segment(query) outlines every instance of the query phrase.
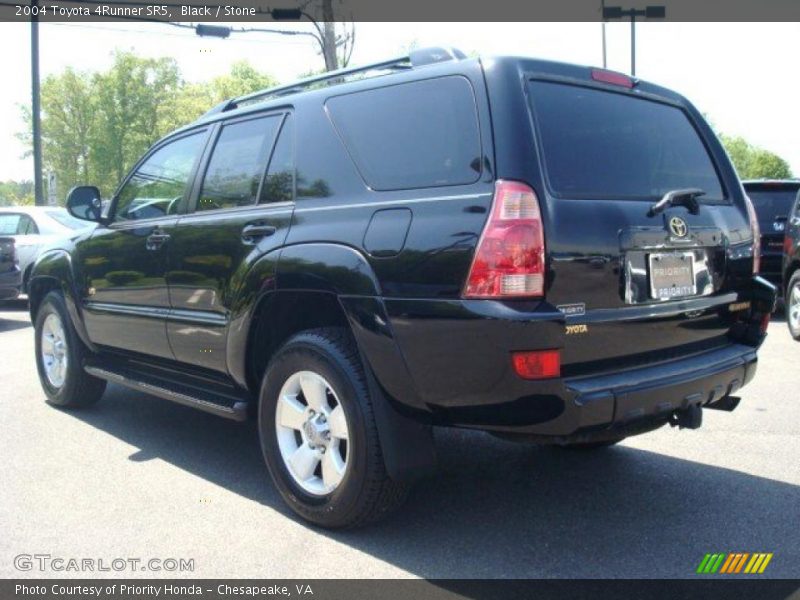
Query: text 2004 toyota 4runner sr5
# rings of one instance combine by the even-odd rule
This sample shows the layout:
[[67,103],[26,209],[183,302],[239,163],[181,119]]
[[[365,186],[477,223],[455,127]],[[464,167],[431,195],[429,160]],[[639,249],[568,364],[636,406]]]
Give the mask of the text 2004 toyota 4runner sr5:
[[91,232],[39,258],[31,279],[30,308],[36,329],[36,361],[46,396],[54,406],[84,406],[97,401],[110,381],[236,420],[257,417],[263,453],[271,476],[287,503],[304,518],[327,527],[354,526],[377,518],[401,502],[410,483],[433,466],[432,425],[481,429],[512,440],[584,447],[602,446],[669,424],[692,428],[700,425],[702,408],[734,409],[739,389],[751,380],[775,298],[775,288],[757,276],[756,216],[720,143],[693,105],[674,92],[617,73],[521,58],[467,59],[459,53],[434,49],[233,99],[155,144],[122,183],[104,215],[96,187],[73,188],[67,201],[72,214],[98,223]]

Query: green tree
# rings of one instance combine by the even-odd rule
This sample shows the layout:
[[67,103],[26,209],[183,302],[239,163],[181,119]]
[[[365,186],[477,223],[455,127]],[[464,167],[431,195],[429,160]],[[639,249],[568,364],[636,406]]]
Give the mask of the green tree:
[[720,133],[720,138],[734,165],[741,179],[766,178],[783,179],[792,177],[792,172],[787,162],[779,156],[767,150],[752,145],[740,136],[728,136]]
[[[275,81],[267,75],[259,72],[246,62],[239,62],[233,65],[229,73],[204,83],[188,83],[184,81],[175,61],[170,58],[144,59],[127,52],[117,52],[110,70],[94,74],[67,69],[60,74],[47,77],[42,84],[42,137],[44,169],[56,172],[59,199],[63,201],[70,187],[79,184],[96,184],[106,196],[110,194],[138,158],[156,141],[171,130],[195,120],[214,105],[226,99],[274,85]],[[30,129],[30,108],[23,107],[23,117]],[[31,147],[31,135],[27,133],[19,136]]]
[[107,190],[120,181],[130,167],[150,145],[176,126],[175,116],[170,109],[174,98],[181,90],[182,82],[176,62],[172,58],[142,59],[129,52],[116,52],[113,67],[108,72],[97,74],[92,78],[96,104],[96,128],[91,150],[93,159],[104,178],[101,182]]
[[4,182],[0,182],[0,206],[13,206],[34,205],[33,183],[29,181],[15,182],[17,181],[8,181]]
[[[76,183],[90,181],[95,174],[90,157],[96,123],[95,101],[91,75],[67,68],[62,74],[45,78],[41,86],[41,97],[43,109],[42,120],[42,142],[45,170],[52,170],[56,172],[58,187],[62,195]],[[24,107],[23,118],[30,132],[31,115],[29,107]],[[28,133],[20,137],[30,145],[32,136]]]

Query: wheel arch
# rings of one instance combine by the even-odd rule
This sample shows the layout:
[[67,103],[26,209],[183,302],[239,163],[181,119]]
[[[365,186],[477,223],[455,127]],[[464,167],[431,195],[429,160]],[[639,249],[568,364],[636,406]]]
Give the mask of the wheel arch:
[[36,316],[43,300],[49,292],[56,290],[61,292],[64,298],[71,321],[79,337],[91,350],[95,350],[87,333],[80,308],[79,295],[74,274],[72,259],[68,251],[60,249],[45,252],[39,256],[31,268],[28,284],[29,311],[32,322],[35,322]]
[[255,398],[268,364],[274,354],[291,336],[304,330],[333,326],[347,328],[357,347],[369,379],[387,470],[393,478],[409,480],[430,472],[435,462],[432,435],[426,419],[428,411],[414,387],[404,359],[391,329],[381,297],[381,291],[377,278],[365,257],[353,248],[337,244],[315,243],[290,246],[264,256],[250,270],[240,294],[240,304],[248,305],[230,325],[227,353],[229,372],[238,384],[252,391]]
[[791,278],[798,269],[800,269],[800,259],[797,258],[793,258],[784,271],[783,278],[783,285],[784,299],[786,296],[786,292],[788,292],[788,288]]

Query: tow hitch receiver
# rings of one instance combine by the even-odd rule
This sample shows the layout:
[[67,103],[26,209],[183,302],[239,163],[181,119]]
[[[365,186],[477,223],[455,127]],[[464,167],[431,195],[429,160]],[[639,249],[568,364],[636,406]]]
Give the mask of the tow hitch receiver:
[[723,410],[728,412],[732,411],[737,407],[741,400],[741,397],[731,396],[725,396],[717,401],[710,404],[706,405],[706,408],[718,410]]
[[681,429],[685,428],[690,429],[698,429],[702,424],[702,409],[700,405],[696,404],[674,412],[670,417],[669,423],[673,427],[677,426]]

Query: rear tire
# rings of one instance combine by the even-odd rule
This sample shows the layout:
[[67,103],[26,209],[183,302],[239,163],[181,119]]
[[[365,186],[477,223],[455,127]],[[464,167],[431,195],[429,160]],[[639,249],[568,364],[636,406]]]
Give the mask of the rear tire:
[[271,476],[282,497],[292,510],[304,519],[325,528],[349,528],[361,526],[380,519],[402,504],[407,495],[408,487],[389,478],[386,471],[365,373],[357,349],[348,332],[341,328],[326,328],[306,331],[293,336],[276,354],[270,363],[261,386],[258,423],[263,454]]
[[800,341],[800,270],[796,270],[793,274],[786,289],[785,298],[785,306],[784,310],[788,327],[791,335],[796,341]]
[[78,408],[92,405],[98,401],[105,391],[106,381],[87,374],[83,369],[84,359],[88,351],[78,336],[73,326],[62,295],[58,292],[49,292],[42,302],[35,319],[35,344],[36,364],[40,382],[50,404],[67,408]]

